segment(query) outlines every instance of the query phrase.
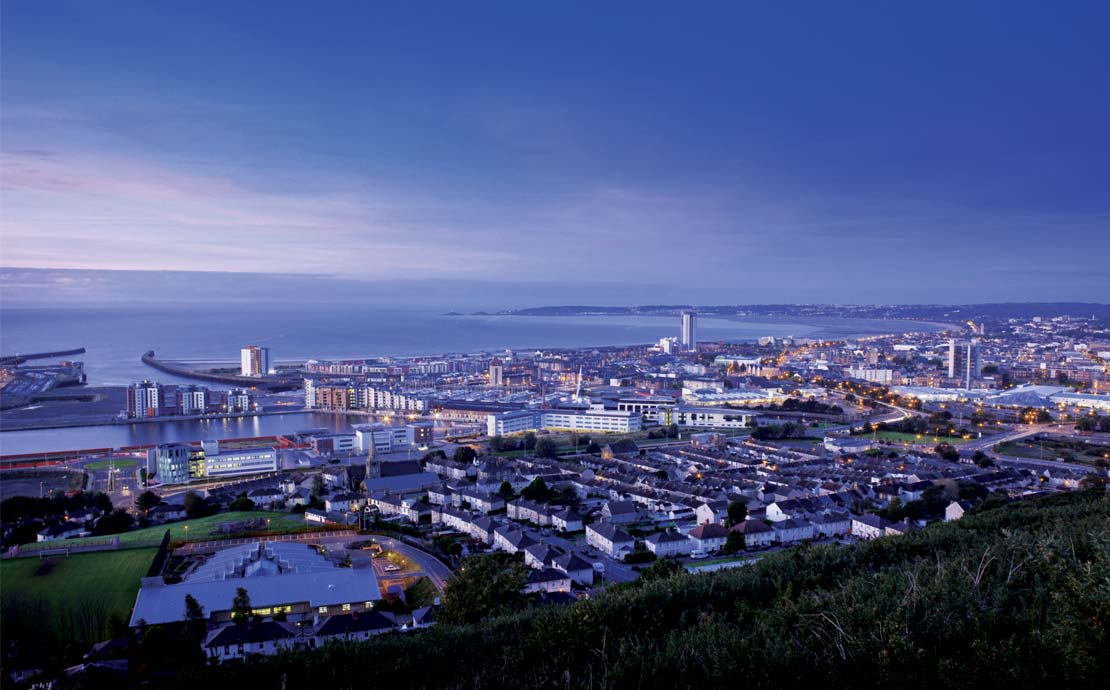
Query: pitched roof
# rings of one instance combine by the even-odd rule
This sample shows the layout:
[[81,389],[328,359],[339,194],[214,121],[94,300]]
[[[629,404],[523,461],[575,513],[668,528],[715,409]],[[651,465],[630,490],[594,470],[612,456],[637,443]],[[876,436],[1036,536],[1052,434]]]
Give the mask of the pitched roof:
[[731,531],[743,534],[751,534],[772,532],[773,528],[767,525],[760,520],[746,520],[731,527]]
[[700,540],[704,539],[725,538],[728,534],[728,530],[720,524],[714,523],[706,523],[699,526],[690,531],[689,536]]
[[244,625],[233,624],[223,627],[210,636],[206,643],[206,647],[216,647],[252,643],[291,638],[294,634],[279,623],[271,621],[264,621],[259,623],[249,622]]
[[339,635],[362,632],[366,632],[390,629],[397,627],[397,622],[377,611],[368,611],[352,614],[345,614],[330,616],[317,630],[315,635],[320,636]]
[[619,528],[606,523],[588,525],[587,529],[593,531],[611,542],[629,542],[634,541],[632,537]]

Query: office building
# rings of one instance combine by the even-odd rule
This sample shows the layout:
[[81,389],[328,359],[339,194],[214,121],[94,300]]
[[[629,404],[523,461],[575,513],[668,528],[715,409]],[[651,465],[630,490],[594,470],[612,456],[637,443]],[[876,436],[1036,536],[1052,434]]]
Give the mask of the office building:
[[264,376],[270,373],[271,369],[269,348],[251,345],[241,350],[241,375],[246,376],[255,377]]
[[178,484],[197,479],[213,479],[277,471],[277,452],[272,448],[254,448],[220,451],[217,441],[205,441],[200,446],[185,444],[163,444],[148,451],[148,469],[153,466],[156,478],[162,484]]
[[970,388],[973,381],[980,379],[982,366],[979,339],[973,338],[969,340],[950,339],[948,346],[948,378],[957,379],[959,385],[965,388]]
[[517,410],[487,415],[487,432],[490,436],[503,435],[543,429],[560,430],[623,433],[638,431],[642,428],[642,413],[625,410],[596,410],[547,409],[543,410]]
[[894,371],[890,369],[886,369],[859,367],[849,367],[847,371],[848,376],[853,379],[857,379],[879,384],[888,385],[892,383],[894,379]]
[[621,411],[630,411],[642,415],[645,421],[660,423],[670,423],[661,420],[669,420],[671,411],[677,403],[673,398],[661,396],[644,396],[642,397],[634,397],[620,398],[617,403],[617,409]]
[[139,383],[135,383],[128,387],[126,394],[126,413],[129,418],[152,417],[157,416],[162,413],[164,397],[163,385],[145,380]]
[[681,315],[681,322],[680,345],[684,351],[696,351],[697,347],[696,330],[696,313],[691,311],[684,311]]

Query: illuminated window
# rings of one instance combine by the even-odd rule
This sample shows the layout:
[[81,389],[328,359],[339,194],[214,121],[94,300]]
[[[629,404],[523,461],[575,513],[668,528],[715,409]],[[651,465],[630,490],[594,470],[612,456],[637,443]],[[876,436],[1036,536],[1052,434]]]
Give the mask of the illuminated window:
[[343,604],[342,607],[342,611],[347,612],[348,612],[352,609],[350,604]]
[[319,607],[318,608],[318,613],[326,614],[328,611],[328,607],[326,606],[321,606]]

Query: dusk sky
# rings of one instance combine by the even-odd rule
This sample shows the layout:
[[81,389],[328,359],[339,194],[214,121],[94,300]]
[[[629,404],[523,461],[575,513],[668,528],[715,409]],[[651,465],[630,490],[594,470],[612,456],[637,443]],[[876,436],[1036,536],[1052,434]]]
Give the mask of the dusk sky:
[[492,291],[521,289],[531,303],[950,302],[1042,300],[1108,301],[1110,289],[1110,3],[606,3],[445,3],[416,7],[409,3],[43,2],[12,0],[2,4],[2,267],[297,273],[415,286],[434,281]]

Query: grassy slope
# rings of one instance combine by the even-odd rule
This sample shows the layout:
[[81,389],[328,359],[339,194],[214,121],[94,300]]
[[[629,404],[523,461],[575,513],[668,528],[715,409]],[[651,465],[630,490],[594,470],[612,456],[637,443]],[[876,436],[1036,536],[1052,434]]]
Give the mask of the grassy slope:
[[[291,654],[216,672],[222,682],[329,686],[371,683],[388,687],[685,687],[949,687],[1098,687],[1110,669],[1110,503],[1104,495],[1052,496],[1003,507],[909,535],[846,547],[806,547],[769,555],[751,567],[661,580],[638,586],[614,588],[592,600],[495,619],[478,626],[440,626],[419,634],[385,636],[365,644],[340,646],[308,654]],[[208,682],[189,677],[182,687]]]
[[[106,637],[108,620],[113,617],[126,620],[134,603],[141,579],[145,576],[156,551],[153,547],[109,552],[101,552],[46,559],[31,558],[11,559],[0,562],[0,598],[4,613],[4,626],[45,623],[58,640],[73,641],[85,646]],[[17,620],[30,614],[31,621]]]
[[[275,512],[251,511],[221,513],[201,518],[135,530],[118,535],[122,545],[129,547],[158,546],[168,528],[171,532],[171,540],[184,540],[186,536],[185,526],[188,525],[187,537],[189,541],[200,541],[210,539],[218,539],[224,536],[218,530],[218,524],[226,522],[235,522],[253,519],[271,519],[270,530],[276,534],[312,529],[299,514]],[[22,551],[59,548],[67,546],[76,546],[86,543],[100,543],[113,538],[101,536],[74,539],[57,542],[23,545]]]

